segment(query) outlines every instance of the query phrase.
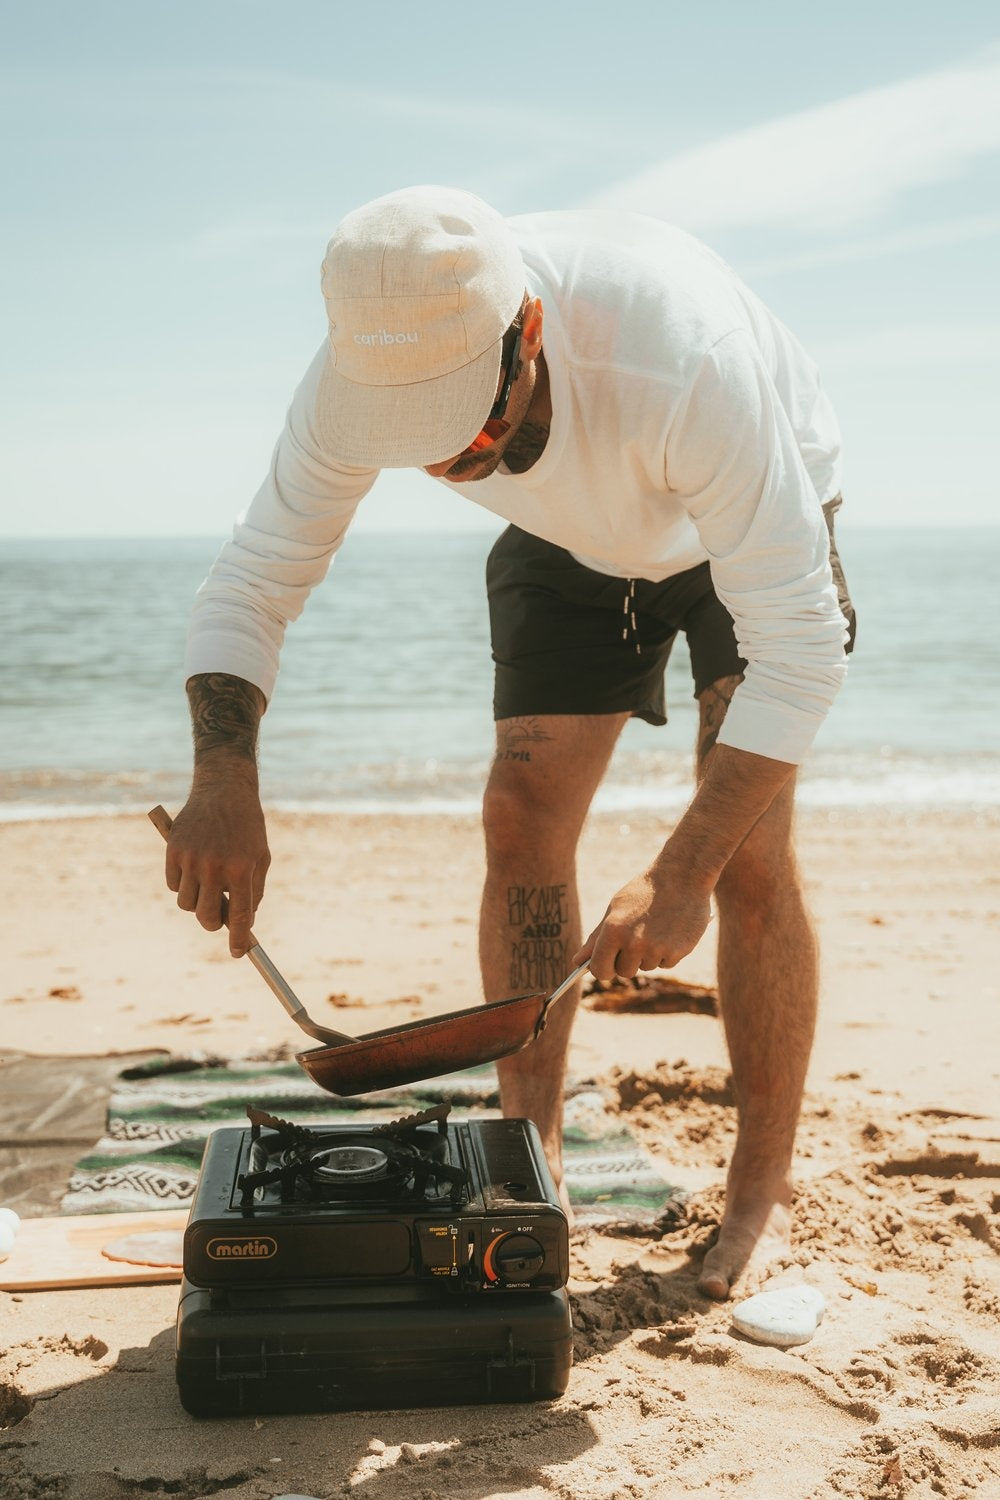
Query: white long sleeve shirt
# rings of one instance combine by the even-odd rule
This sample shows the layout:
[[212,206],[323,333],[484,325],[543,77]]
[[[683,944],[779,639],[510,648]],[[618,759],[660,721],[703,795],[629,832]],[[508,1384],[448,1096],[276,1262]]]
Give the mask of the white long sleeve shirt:
[[[660,581],[708,560],[716,590],[731,613],[747,670],[722,727],[720,742],[790,763],[802,760],[844,677],[846,628],[830,573],[828,536],[821,505],[839,492],[839,428],[814,366],[792,335],[718,257],[694,239],[656,220],[591,212],[558,212],[513,219],[531,294],[541,298],[552,407],[550,434],[540,459],[523,475],[504,470],[462,488],[463,495],[606,574]],[[324,431],[329,399],[325,343],[296,392],[267,477],[198,594],[189,637],[186,673],[225,672],[250,680],[271,697],[285,628],[324,575],[377,471],[341,464]]]

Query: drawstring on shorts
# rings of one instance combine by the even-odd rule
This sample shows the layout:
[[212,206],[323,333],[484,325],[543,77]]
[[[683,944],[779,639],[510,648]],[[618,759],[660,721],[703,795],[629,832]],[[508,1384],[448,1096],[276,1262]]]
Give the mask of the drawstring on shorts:
[[635,579],[627,579],[623,604],[624,625],[622,632],[622,641],[627,643],[631,631],[637,655],[641,655],[641,647],[638,637],[635,608],[635,597],[636,583]]

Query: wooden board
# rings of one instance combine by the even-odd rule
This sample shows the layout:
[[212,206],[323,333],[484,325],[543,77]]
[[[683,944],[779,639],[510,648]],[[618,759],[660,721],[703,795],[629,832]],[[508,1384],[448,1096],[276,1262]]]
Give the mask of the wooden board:
[[13,1247],[6,1261],[0,1261],[0,1291],[23,1291],[91,1286],[116,1286],[180,1281],[181,1269],[110,1260],[102,1254],[103,1247],[126,1235],[184,1229],[188,1217],[187,1210],[27,1218],[20,1223]]

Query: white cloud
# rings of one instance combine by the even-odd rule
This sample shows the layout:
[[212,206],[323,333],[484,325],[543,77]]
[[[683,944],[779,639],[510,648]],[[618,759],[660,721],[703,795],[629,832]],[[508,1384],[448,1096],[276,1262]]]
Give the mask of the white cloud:
[[897,256],[915,251],[945,247],[1000,235],[1000,213],[964,216],[940,222],[912,226],[894,233],[832,243],[804,252],[767,258],[756,262],[736,261],[737,268],[743,276],[750,278],[872,259],[890,255]]
[[780,118],[677,155],[593,197],[588,206],[641,211],[699,231],[724,226],[775,226],[828,234],[885,209],[907,191],[955,177],[982,156],[1000,149],[1000,61],[993,50],[983,58]]

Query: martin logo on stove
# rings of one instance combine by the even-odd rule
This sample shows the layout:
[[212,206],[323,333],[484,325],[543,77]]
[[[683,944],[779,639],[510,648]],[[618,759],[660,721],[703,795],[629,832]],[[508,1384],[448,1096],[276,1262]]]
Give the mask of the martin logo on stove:
[[278,1246],[276,1240],[268,1236],[255,1236],[232,1236],[210,1239],[206,1247],[206,1252],[212,1260],[259,1260],[272,1258],[278,1254]]

